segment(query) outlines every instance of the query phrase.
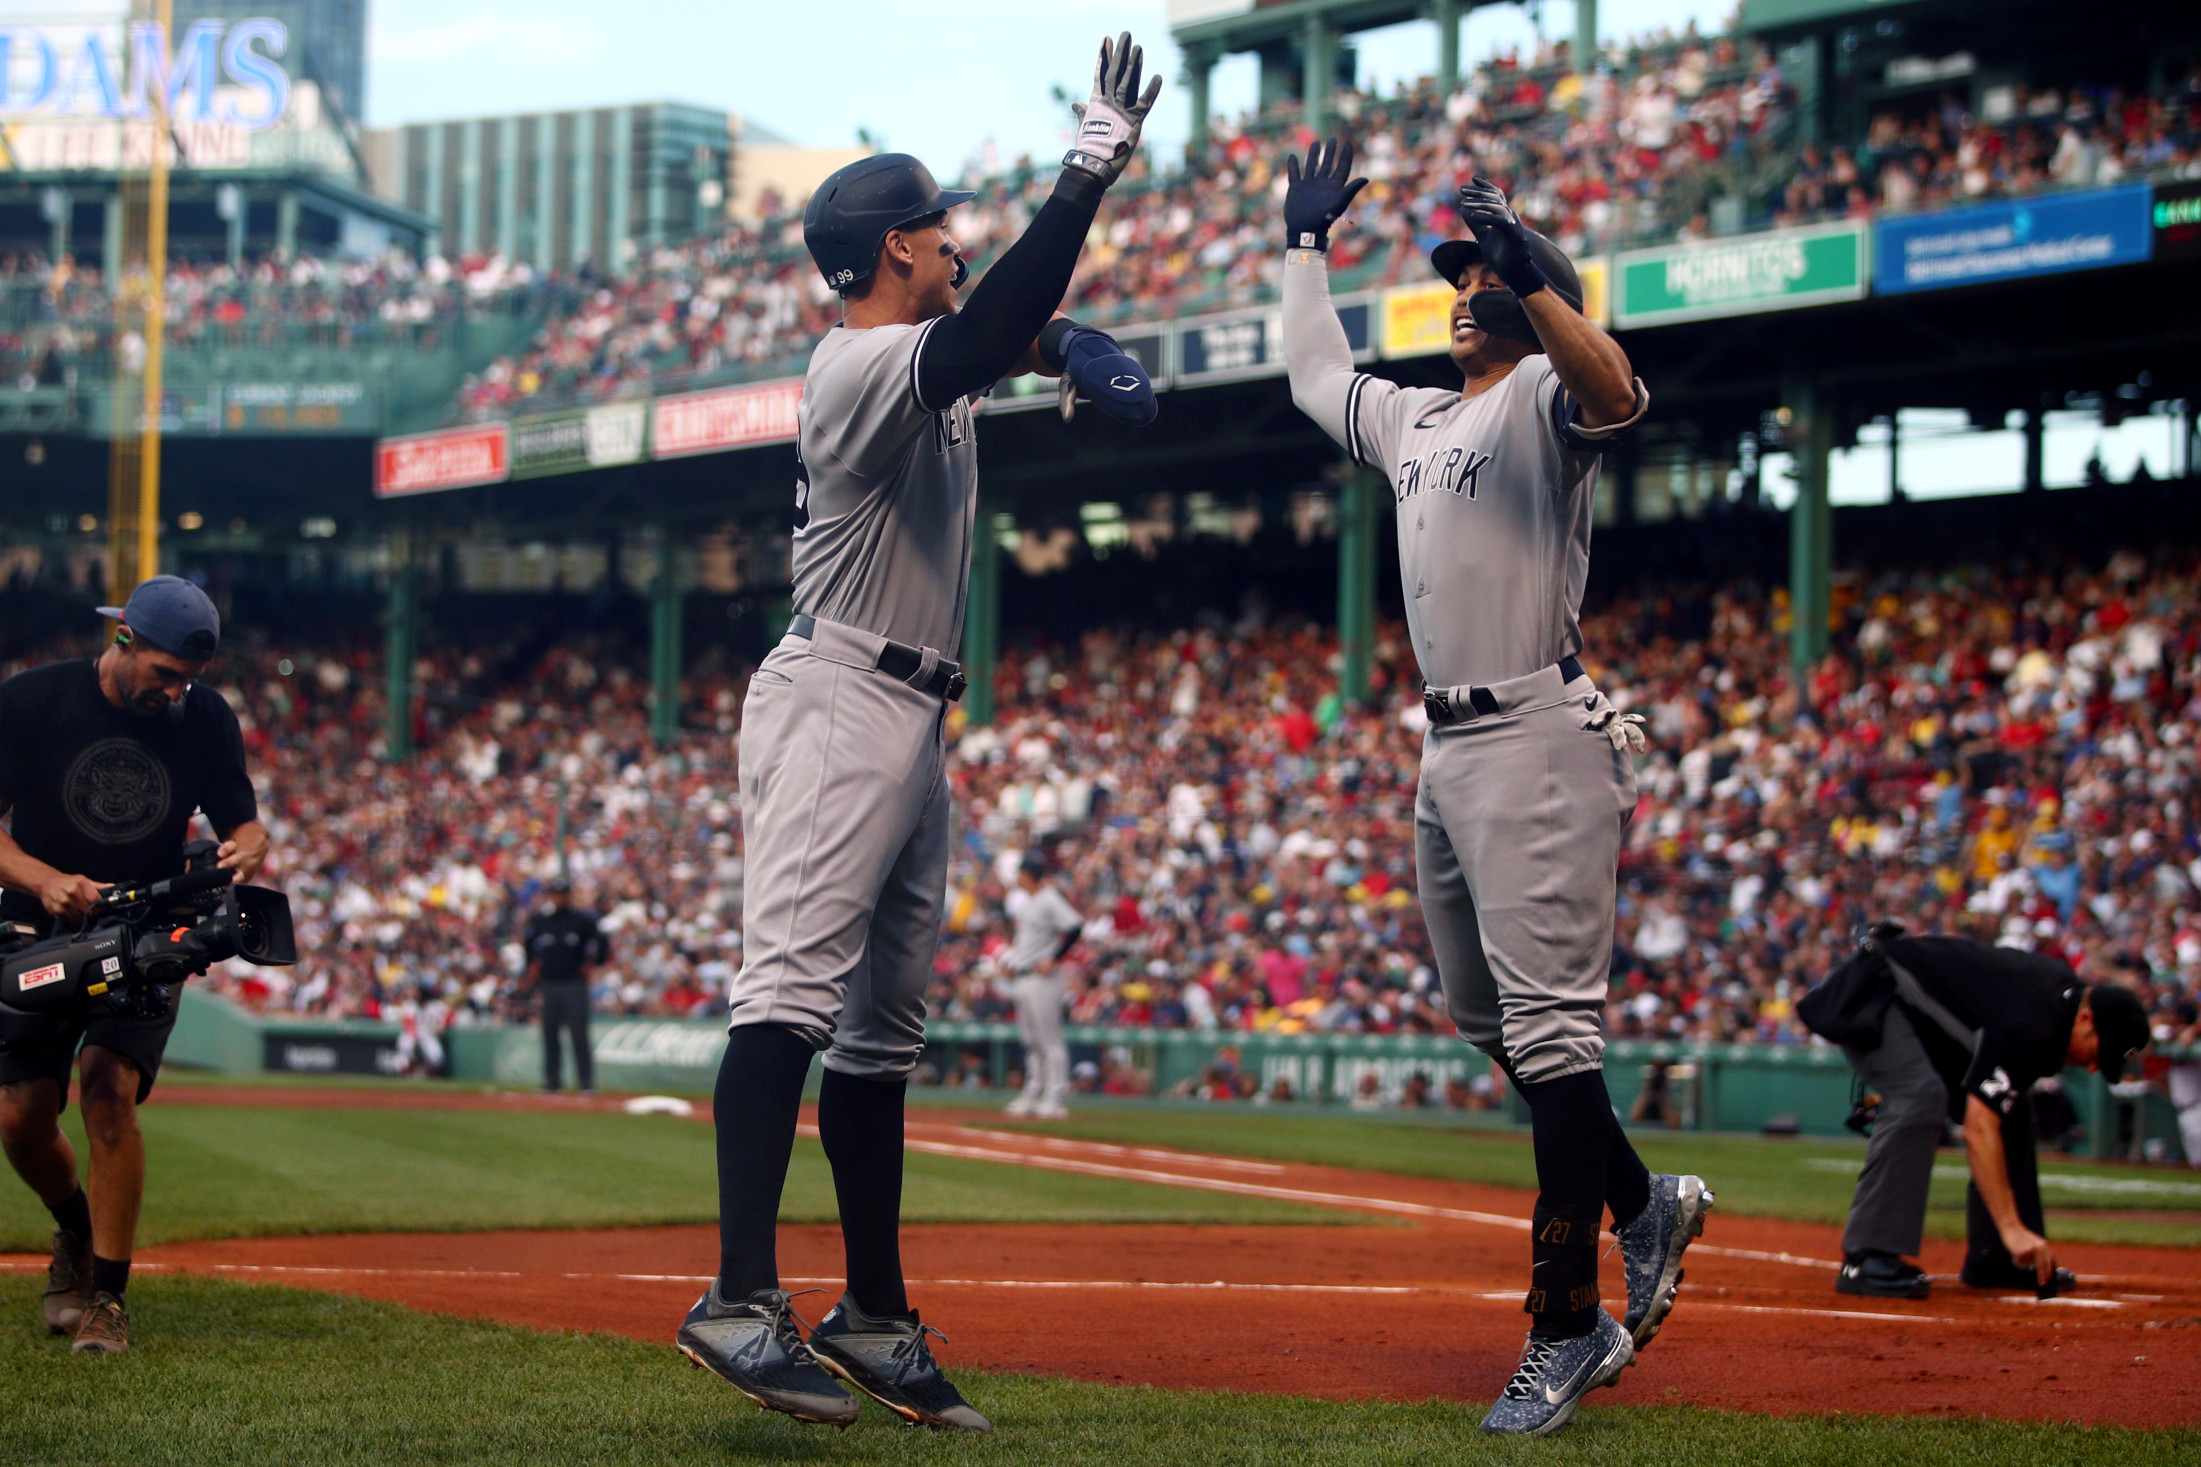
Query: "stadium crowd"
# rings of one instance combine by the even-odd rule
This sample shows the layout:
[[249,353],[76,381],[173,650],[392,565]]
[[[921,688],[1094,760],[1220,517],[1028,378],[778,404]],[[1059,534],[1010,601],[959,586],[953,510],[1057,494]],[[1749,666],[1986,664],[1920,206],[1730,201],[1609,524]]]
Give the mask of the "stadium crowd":
[[[2090,83],[1997,89],[1973,112],[1955,93],[1875,116],[1864,138],[1800,144],[1792,84],[1765,48],[1732,35],[1700,36],[1692,28],[1611,46],[1586,76],[1575,71],[1566,41],[1487,59],[1448,94],[1427,80],[1386,95],[1343,89],[1333,99],[1339,129],[1355,140],[1371,187],[1331,250],[1343,289],[1422,279],[1428,247],[1458,230],[1449,202],[1457,183],[1481,172],[1505,187],[1525,217],[1577,255],[1660,239],[1913,208],[2201,168],[2201,68],[2152,94]],[[500,256],[406,261],[177,262],[168,276],[169,344],[346,346],[365,341],[435,344],[462,313],[495,311],[544,321],[526,348],[491,360],[460,385],[451,413],[474,421],[543,406],[799,372],[803,354],[840,314],[801,247],[801,200],[765,193],[758,217],[703,240],[652,249],[618,272],[590,265],[551,278]],[[1100,325],[1181,315],[1268,299],[1280,264],[1274,238],[1282,156],[1312,141],[1295,99],[1255,114],[1212,122],[1207,146],[1181,166],[1155,170],[1143,155],[1117,189],[1076,274],[1065,308]],[[0,254],[0,381],[57,386],[85,361],[129,373],[145,351],[96,269],[76,259]],[[965,170],[979,197],[955,216],[956,237],[980,272],[1019,233],[1050,189],[1054,170],[1022,158],[1008,168]]]
[[[2194,770],[2201,719],[2201,556],[2180,550],[2057,572],[1980,569],[1845,583],[1833,651],[1800,688],[1789,685],[1784,598],[1744,584],[1615,596],[1585,617],[1586,660],[1616,701],[1649,719],[1641,798],[1623,856],[1609,1028],[1614,1035],[1804,1043],[1793,1002],[1873,917],[2059,952],[2088,974],[2131,981],[2174,1029],[2191,1025],[2201,984],[2201,796]],[[1379,642],[1374,707],[1340,706],[1335,645],[1324,629],[1251,617],[1159,633],[1100,628],[1067,645],[1023,645],[1000,662],[995,726],[957,729],[952,775],[960,831],[931,1011],[953,1020],[1005,1017],[1008,878],[1025,850],[1045,849],[1089,926],[1071,956],[1074,1021],[1233,1031],[1449,1032],[1413,892],[1411,810],[1423,714],[1395,627]],[[291,648],[245,640],[213,675],[239,710],[275,848],[268,874],[293,894],[305,959],[293,970],[225,969],[215,985],[258,1010],[467,1023],[524,1013],[518,936],[564,851],[581,901],[600,912],[614,950],[595,987],[603,1012],[708,1017],[739,964],[742,860],[735,764],[744,670],[706,660],[686,679],[683,739],[661,754],[647,740],[647,687],[629,647],[515,631],[426,655],[412,764],[381,761],[382,692],[367,642]]]
[[[338,260],[303,254],[284,264],[264,257],[234,268],[225,261],[175,259],[165,276],[164,303],[169,348],[306,346],[333,349],[372,344],[433,346],[463,313],[491,310],[517,315],[564,308],[588,282],[542,280],[529,265],[491,257],[415,262],[399,251],[378,260]],[[87,362],[128,376],[142,370],[146,346],[141,332],[117,314],[115,291],[97,266],[68,255],[0,251],[0,382],[26,387],[63,385]],[[126,295],[142,291],[142,262],[122,283]]]

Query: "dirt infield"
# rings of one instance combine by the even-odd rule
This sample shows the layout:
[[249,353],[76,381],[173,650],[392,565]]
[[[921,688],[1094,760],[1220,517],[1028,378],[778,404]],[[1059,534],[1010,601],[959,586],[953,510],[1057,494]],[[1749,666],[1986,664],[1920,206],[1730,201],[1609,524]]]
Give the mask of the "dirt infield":
[[[945,1155],[1277,1198],[1383,1216],[1393,1225],[1331,1228],[1140,1226],[927,1226],[907,1230],[905,1259],[917,1302],[954,1340],[942,1353],[952,1366],[1035,1372],[1087,1380],[1356,1398],[1492,1397],[1511,1369],[1524,1325],[1518,1306],[1530,1196],[1515,1190],[1020,1135],[993,1129],[999,1117],[923,1112],[909,1126],[912,1148]],[[2201,1423],[2201,1267],[2182,1250],[2071,1245],[2059,1251],[2087,1286],[2068,1300],[1977,1296],[1946,1279],[1932,1301],[1844,1299],[1831,1289],[1838,1234],[1828,1227],[1718,1216],[1690,1256],[1683,1301],[1662,1335],[1606,1402],[1679,1402],[1750,1411],[1956,1414],[2156,1426]],[[143,1251],[141,1267],[310,1286],[533,1326],[596,1329],[665,1341],[715,1264],[715,1230],[688,1227],[587,1232],[327,1236],[177,1244]],[[529,1096],[193,1086],[171,1090],[170,1102],[494,1107],[584,1104]],[[789,1287],[826,1290],[804,1304],[814,1319],[838,1292],[841,1262],[837,1229],[783,1227],[780,1263]],[[1953,1275],[1958,1245],[1931,1243],[1926,1266]]]

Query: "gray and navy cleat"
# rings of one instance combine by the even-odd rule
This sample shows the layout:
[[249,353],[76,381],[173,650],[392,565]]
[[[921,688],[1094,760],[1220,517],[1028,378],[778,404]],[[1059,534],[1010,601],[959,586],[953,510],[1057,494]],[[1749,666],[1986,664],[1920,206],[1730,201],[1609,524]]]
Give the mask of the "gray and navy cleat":
[[1570,1423],[1581,1400],[1591,1390],[1615,1383],[1622,1371],[1635,1361],[1634,1347],[1626,1330],[1603,1309],[1596,1309],[1593,1330],[1580,1337],[1548,1340],[1531,1334],[1517,1370],[1482,1423],[1482,1430],[1492,1434],[1536,1436],[1556,1432]]
[[863,1314],[851,1295],[846,1295],[811,1334],[810,1344],[822,1366],[914,1424],[990,1433],[992,1423],[967,1404],[941,1371],[928,1348],[927,1335],[947,1339],[940,1331],[923,1323],[915,1311],[906,1315],[874,1317]]
[[759,1291],[736,1303],[721,1298],[716,1280],[692,1308],[676,1334],[676,1345],[693,1363],[716,1374],[760,1407],[785,1413],[803,1422],[847,1426],[860,1414],[857,1401],[824,1369],[801,1337],[788,1292],[777,1290]]
[[1638,1217],[1616,1231],[1627,1287],[1626,1328],[1637,1350],[1651,1342],[1674,1305],[1683,1274],[1681,1264],[1684,1251],[1703,1231],[1706,1217],[1716,1201],[1713,1192],[1695,1175],[1653,1174],[1648,1205]]

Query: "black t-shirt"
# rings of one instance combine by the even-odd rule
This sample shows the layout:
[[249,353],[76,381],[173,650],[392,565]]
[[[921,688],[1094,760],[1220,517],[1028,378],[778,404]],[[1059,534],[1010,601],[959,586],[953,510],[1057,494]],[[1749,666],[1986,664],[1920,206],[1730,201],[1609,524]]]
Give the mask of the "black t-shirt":
[[[100,690],[95,661],[78,659],[39,666],[0,682],[0,802],[10,807],[10,834],[26,853],[66,874],[80,874],[99,884],[153,880],[179,873],[191,816],[202,809],[219,834],[258,817],[236,715],[219,692],[194,685],[181,705],[181,716],[139,714],[115,707]],[[0,918],[45,925],[46,915],[34,892],[10,890],[0,895]]]
[[2084,985],[2069,965],[2059,959],[1959,938],[1930,936],[1900,938],[1883,946],[1889,957],[1918,979],[1920,989],[1977,1037],[1969,1049],[1930,1014],[1913,1011],[1920,1038],[1953,1095],[1973,1095],[2000,1114],[2009,1115],[2037,1080],[2061,1072]]
[[537,914],[530,920],[524,940],[529,960],[540,964],[539,981],[546,983],[583,981],[582,965],[603,962],[608,953],[608,944],[592,914],[571,907]]

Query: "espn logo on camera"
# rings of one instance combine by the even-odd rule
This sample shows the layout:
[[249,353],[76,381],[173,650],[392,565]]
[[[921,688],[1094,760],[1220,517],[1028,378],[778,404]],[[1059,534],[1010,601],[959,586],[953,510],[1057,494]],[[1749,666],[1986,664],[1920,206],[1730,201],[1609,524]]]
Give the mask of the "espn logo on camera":
[[18,991],[25,992],[66,981],[66,965],[57,963],[23,972],[18,981]]

